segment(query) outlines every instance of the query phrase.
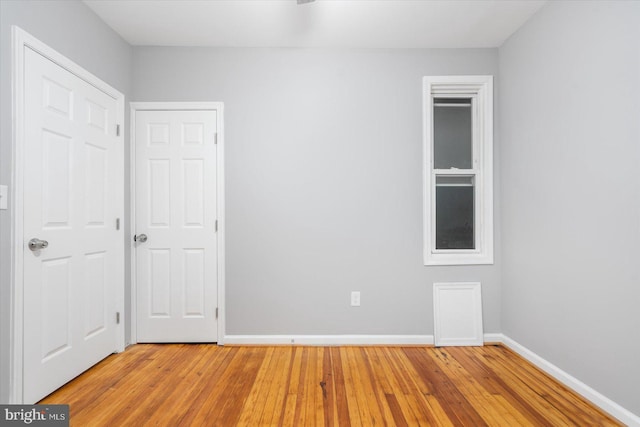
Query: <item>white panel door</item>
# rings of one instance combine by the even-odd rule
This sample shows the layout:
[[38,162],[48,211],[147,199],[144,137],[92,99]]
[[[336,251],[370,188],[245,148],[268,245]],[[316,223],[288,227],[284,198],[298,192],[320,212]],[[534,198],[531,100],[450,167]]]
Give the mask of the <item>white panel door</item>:
[[[115,187],[117,165],[116,100],[32,50],[25,48],[24,71],[25,162],[24,171],[24,291],[23,398],[25,403],[36,402],[116,350],[117,346],[115,297],[120,278],[116,277],[121,247],[116,226],[116,217],[122,190]],[[30,248],[28,241],[33,238],[48,242],[48,246]]]
[[135,112],[135,234],[137,321],[137,342],[217,342],[217,252],[216,215],[216,148],[215,141],[217,125],[217,111],[141,111]]

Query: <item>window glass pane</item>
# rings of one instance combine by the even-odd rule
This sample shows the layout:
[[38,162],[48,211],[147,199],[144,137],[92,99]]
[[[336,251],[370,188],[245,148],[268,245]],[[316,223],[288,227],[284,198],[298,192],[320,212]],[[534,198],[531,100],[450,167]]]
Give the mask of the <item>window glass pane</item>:
[[472,129],[471,98],[434,98],[434,169],[448,169],[452,168],[467,169],[472,168]]
[[436,180],[436,249],[475,249],[474,232],[474,178],[467,176],[458,177],[438,176]]

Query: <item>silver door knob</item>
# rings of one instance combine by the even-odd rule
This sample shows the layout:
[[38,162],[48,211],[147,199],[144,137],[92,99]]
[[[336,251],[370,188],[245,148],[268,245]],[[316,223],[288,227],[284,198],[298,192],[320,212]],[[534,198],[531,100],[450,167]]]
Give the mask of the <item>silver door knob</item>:
[[35,238],[32,238],[28,243],[29,249],[32,251],[36,251],[42,249],[44,249],[48,247],[48,241]]
[[146,234],[142,234],[138,235],[134,235],[134,241],[142,243],[146,242],[148,237],[147,236]]

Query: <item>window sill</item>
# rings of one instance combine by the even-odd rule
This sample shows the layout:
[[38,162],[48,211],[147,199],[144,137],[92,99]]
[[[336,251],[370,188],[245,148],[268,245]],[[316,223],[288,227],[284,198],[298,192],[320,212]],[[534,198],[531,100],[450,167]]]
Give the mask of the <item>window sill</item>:
[[435,254],[431,253],[427,253],[424,260],[424,265],[428,266],[451,265],[494,265],[493,255],[484,253],[470,253],[466,254],[438,253]]

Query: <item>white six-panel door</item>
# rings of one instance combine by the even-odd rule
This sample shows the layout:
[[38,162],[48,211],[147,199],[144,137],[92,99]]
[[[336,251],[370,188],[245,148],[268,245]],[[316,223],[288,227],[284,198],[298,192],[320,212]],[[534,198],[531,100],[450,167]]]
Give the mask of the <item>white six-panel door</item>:
[[136,277],[136,333],[138,342],[217,342],[217,280],[216,187],[216,145],[217,111],[141,111],[135,111],[135,234],[134,253]]
[[[122,256],[121,241],[116,226],[116,218],[123,191],[114,184],[121,181],[116,175],[119,165],[116,131],[117,100],[27,47],[24,54],[24,180],[23,325],[24,331],[23,354],[23,401],[29,403],[37,401],[116,350],[116,289],[121,283],[117,274]],[[33,238],[48,242],[48,247],[29,248],[28,241]]]

